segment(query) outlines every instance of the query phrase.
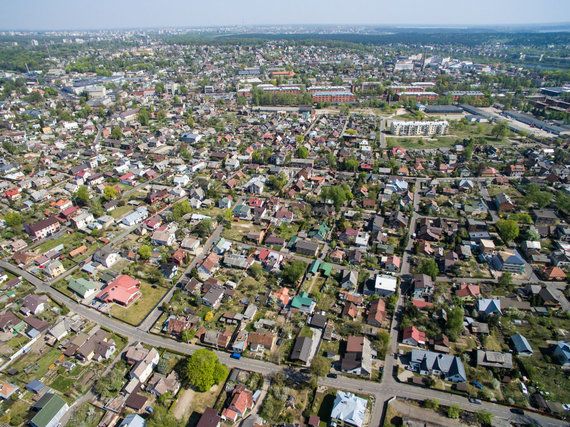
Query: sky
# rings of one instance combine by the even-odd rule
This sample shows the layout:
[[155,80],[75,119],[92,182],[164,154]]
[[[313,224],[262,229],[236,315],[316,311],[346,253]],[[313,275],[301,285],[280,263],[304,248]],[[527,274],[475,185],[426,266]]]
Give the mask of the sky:
[[0,9],[0,30],[71,30],[94,29],[150,28],[208,26],[249,25],[326,24],[365,25],[462,26],[561,23],[570,23],[570,0],[363,0],[212,0],[208,1],[184,0],[3,0]]

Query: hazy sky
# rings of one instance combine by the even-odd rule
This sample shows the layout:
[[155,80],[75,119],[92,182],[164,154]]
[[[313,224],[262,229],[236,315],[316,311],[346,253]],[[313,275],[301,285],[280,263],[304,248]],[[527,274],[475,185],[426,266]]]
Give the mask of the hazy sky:
[[570,22],[570,0],[355,0],[214,0],[206,1],[184,0],[2,0],[0,8],[0,30],[108,29],[117,28],[202,26],[223,25],[310,24],[446,25],[444,26],[549,23]]

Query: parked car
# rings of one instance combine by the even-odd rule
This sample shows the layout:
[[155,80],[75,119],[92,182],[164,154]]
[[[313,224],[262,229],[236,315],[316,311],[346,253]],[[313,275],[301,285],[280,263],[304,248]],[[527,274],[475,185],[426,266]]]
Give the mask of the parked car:
[[338,378],[338,375],[334,373],[330,373],[326,376],[329,378],[336,378],[334,379]]
[[517,408],[512,408],[511,407],[510,412],[515,414],[524,415],[524,410]]
[[482,403],[483,402],[479,399],[475,398],[469,398],[469,402],[474,403],[472,404],[477,404],[481,405]]
[[149,413],[152,414],[153,412],[153,411],[152,407],[148,406],[144,409]]
[[232,353],[230,357],[237,360],[240,360],[242,356],[241,355],[240,353],[234,353],[236,352]]
[[472,383],[471,384],[479,389],[483,389],[483,386],[479,383],[476,381],[472,381]]

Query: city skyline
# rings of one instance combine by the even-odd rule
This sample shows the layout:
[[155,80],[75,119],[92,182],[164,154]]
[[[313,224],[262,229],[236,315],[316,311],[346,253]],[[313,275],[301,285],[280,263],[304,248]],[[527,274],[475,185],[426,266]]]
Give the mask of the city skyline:
[[547,0],[539,4],[530,0],[506,0],[499,2],[491,0],[482,0],[478,3],[454,2],[447,0],[435,0],[429,3],[418,0],[410,0],[404,10],[400,4],[365,0],[358,0],[348,3],[337,0],[315,0],[309,3],[297,0],[271,5],[255,0],[237,3],[221,0],[211,4],[198,4],[176,0],[157,5],[148,1],[125,0],[118,3],[107,0],[89,4],[58,0],[47,2],[34,0],[24,3],[5,3],[0,21],[0,31],[48,31],[191,27],[283,25],[362,25],[426,27],[461,27],[559,24],[570,22],[570,8],[565,0]]

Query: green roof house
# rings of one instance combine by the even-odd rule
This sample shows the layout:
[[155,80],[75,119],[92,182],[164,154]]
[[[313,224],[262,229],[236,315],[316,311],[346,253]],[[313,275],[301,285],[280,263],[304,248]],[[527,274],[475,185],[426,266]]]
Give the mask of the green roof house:
[[38,400],[32,408],[38,410],[36,414],[30,422],[30,425],[34,427],[54,427],[58,425],[59,421],[67,411],[69,407],[63,399],[57,395],[52,393],[47,393]]
[[69,283],[68,286],[69,289],[83,298],[87,298],[92,295],[96,293],[99,289],[96,285],[87,279],[83,278],[75,279],[77,278],[72,278]]
[[330,276],[332,269],[332,264],[325,262],[324,262],[319,266],[319,270],[321,270],[324,276]]
[[311,264],[309,268],[309,273],[313,275],[316,274],[317,274],[318,270],[319,270],[320,262],[319,260],[314,260]]
[[293,299],[291,303],[291,308],[310,314],[312,313],[316,304],[313,299],[308,296],[307,292],[304,292],[300,295],[296,295]]

